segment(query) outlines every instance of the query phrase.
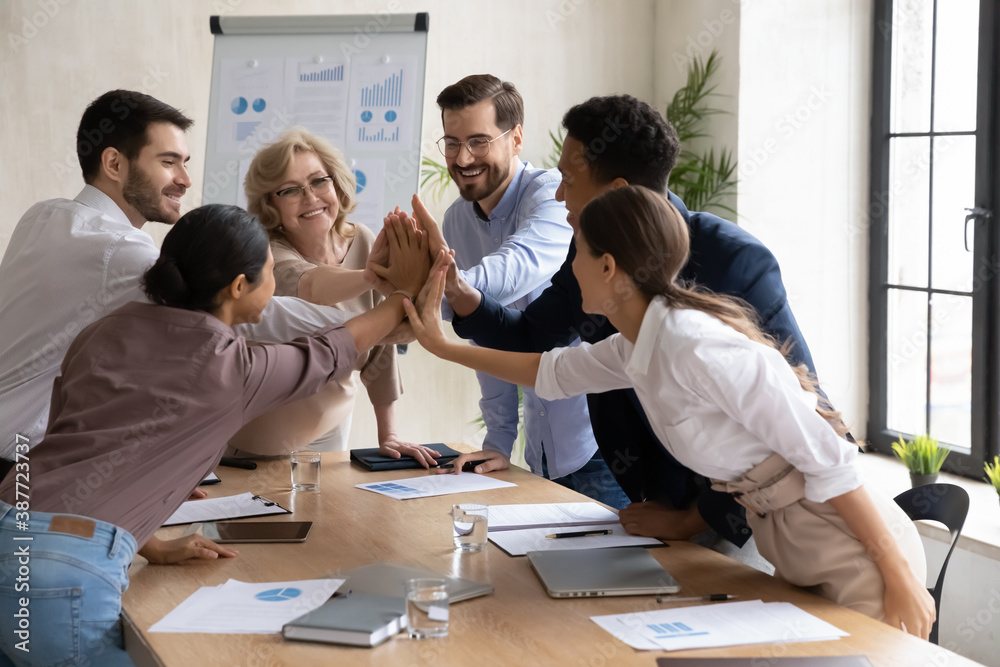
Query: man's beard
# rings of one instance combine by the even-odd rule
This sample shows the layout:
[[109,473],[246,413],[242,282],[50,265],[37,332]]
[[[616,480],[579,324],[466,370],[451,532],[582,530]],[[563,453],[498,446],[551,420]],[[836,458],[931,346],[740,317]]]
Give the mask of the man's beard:
[[136,165],[132,165],[123,188],[123,197],[125,201],[139,212],[146,221],[174,224],[179,217],[179,213],[170,208],[162,207],[162,193],[157,191],[151,179]]
[[[492,165],[483,165],[482,167],[486,169],[486,181],[480,185],[467,185],[459,188],[460,196],[467,201],[481,201],[492,195],[504,182],[508,177],[510,173],[510,164],[506,162],[503,168]],[[457,184],[458,181],[456,175],[459,169],[457,165],[452,167],[450,171],[453,179]],[[463,169],[468,171],[468,168]]]

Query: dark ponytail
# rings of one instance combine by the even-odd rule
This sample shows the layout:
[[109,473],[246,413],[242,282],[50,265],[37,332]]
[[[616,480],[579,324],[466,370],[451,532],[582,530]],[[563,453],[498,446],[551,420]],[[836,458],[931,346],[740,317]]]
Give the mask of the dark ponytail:
[[255,217],[239,207],[229,205],[211,204],[195,209],[182,216],[165,237],[159,258],[142,278],[143,290],[153,303],[178,308],[211,312],[218,308],[217,297],[219,292],[242,273],[251,285],[259,281],[268,256],[268,235]]
[[629,186],[608,191],[590,202],[579,217],[580,230],[594,256],[611,255],[620,269],[628,275],[637,289],[648,298],[663,296],[671,308],[697,310],[713,316],[751,340],[779,350],[789,362],[803,389],[819,395],[817,410],[841,436],[849,431],[838,412],[827,408],[830,403],[819,394],[817,381],[805,365],[793,363],[789,358],[791,341],[781,345],[761,329],[759,314],[745,301],[737,297],[715,293],[701,286],[684,284],[679,278],[680,271],[688,261],[690,242],[687,224],[677,210],[664,196],[641,186]]

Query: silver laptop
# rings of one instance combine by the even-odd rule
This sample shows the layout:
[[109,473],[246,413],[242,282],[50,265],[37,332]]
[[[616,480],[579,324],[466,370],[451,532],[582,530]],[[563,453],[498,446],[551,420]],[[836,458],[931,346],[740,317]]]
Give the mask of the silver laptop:
[[582,549],[528,552],[527,557],[551,598],[672,594],[679,592],[679,584],[645,548],[637,547]]
[[494,589],[492,583],[482,583],[438,573],[428,570],[382,563],[375,563],[336,574],[334,578],[342,578],[346,579],[340,590],[388,596],[405,597],[405,587],[407,579],[430,577],[443,577],[446,582],[450,602],[457,602],[492,593]]

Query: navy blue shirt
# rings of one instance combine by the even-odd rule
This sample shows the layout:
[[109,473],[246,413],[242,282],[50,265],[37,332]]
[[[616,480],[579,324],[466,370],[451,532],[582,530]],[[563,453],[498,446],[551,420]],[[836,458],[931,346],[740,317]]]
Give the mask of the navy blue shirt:
[[[655,437],[633,389],[587,395],[593,431],[603,457],[631,501],[655,500],[678,509],[686,509],[696,502],[700,514],[711,527],[740,547],[751,537],[744,510],[730,495],[710,490],[708,480],[678,463]],[[794,363],[803,363],[815,374],[812,356],[790,309],[776,258],[760,241],[733,223],[708,213],[690,212],[676,194],[667,194],[690,228],[691,255],[680,276],[719,293],[737,296],[747,301],[760,315],[762,329],[781,343],[792,342],[789,355]],[[505,308],[485,294],[477,311],[464,318],[453,319],[455,333],[484,347],[521,352],[542,352],[571,343],[578,337],[592,344],[618,332],[604,317],[583,312],[581,291],[572,271],[576,243],[571,243],[566,261],[552,278],[551,285],[523,311]]]

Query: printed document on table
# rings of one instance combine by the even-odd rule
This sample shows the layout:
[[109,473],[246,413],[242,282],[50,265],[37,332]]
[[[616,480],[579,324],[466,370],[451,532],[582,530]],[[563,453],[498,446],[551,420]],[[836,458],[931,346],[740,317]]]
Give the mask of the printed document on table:
[[[571,549],[592,549],[631,546],[663,546],[662,542],[654,538],[629,535],[620,524],[596,524],[594,525],[574,526],[566,528],[549,527],[514,530],[504,530],[488,533],[488,539],[512,556],[522,556],[531,551],[551,551]],[[560,538],[547,538],[546,535],[562,532],[592,531],[612,530],[612,534],[586,537]],[[489,517],[492,521],[492,505]]]
[[[651,611],[590,617],[602,628],[633,648],[644,650],[675,650],[777,642],[821,641],[838,639],[849,634],[787,602],[768,603],[750,601],[661,609]],[[665,604],[669,604],[669,597],[664,597]]]
[[371,491],[400,500],[511,487],[517,486],[516,484],[495,479],[480,474],[468,473],[466,474],[433,474],[422,476],[388,481],[357,484],[357,488]]
[[157,623],[150,627],[150,632],[270,634],[280,632],[284,624],[323,605],[343,583],[345,579],[324,579],[250,584],[231,579],[220,586],[200,588]]
[[570,502],[568,503],[526,504],[491,505],[489,511],[488,531],[515,530],[536,527],[562,527],[601,524],[618,524],[619,518],[616,512],[593,502]]
[[290,513],[290,511],[263,497],[247,492],[242,494],[210,499],[186,501],[171,515],[163,525],[167,526],[198,522],[214,521],[277,514]]

